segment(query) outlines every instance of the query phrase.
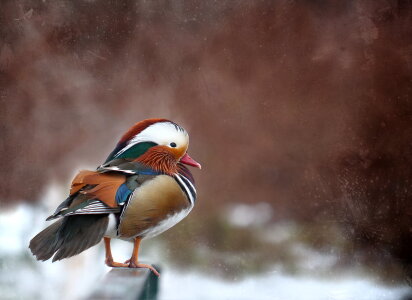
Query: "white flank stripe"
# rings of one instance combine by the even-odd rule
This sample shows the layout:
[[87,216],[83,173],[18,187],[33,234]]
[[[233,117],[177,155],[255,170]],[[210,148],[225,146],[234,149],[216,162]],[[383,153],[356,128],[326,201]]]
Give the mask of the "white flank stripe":
[[101,169],[105,170],[109,170],[121,172],[129,174],[136,174],[136,172],[132,170],[126,170],[120,169],[117,167],[105,167]]
[[185,177],[182,175],[181,175],[185,180],[185,182],[189,183],[189,184],[192,188],[195,194],[197,193],[196,189],[190,180]]
[[85,214],[100,214],[105,213],[116,212],[119,210],[116,208],[112,208],[105,205],[102,202],[98,201],[94,201],[85,207],[77,210],[76,211],[65,214],[66,216],[70,215]]
[[[182,176],[183,178],[184,176],[177,174],[176,173],[175,177],[183,187],[185,190],[186,194],[187,194],[192,205],[193,206],[195,201],[194,197],[191,191],[187,185],[185,181],[190,181],[188,180],[184,180],[180,177]],[[193,191],[196,192],[196,190]]]

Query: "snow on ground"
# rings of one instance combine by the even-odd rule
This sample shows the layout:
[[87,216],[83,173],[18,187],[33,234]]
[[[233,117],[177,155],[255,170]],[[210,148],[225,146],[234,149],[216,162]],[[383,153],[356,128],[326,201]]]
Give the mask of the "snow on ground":
[[[272,272],[235,281],[226,281],[218,277],[198,271],[185,272],[177,271],[160,257],[162,252],[159,248],[162,242],[152,244],[150,251],[142,251],[149,257],[143,257],[143,261],[161,262],[162,270],[162,275],[160,279],[160,300],[208,299],[251,299],[256,300],[275,299],[290,300],[296,299],[337,300],[399,300],[411,291],[405,286],[384,286],[377,283],[371,278],[357,273],[347,273],[339,278],[335,277],[326,278],[306,275],[287,275],[281,272],[281,266],[274,266]],[[79,299],[85,296],[92,290],[96,280],[100,280],[109,269],[104,264],[104,256],[102,244],[94,247],[75,257],[55,263],[35,261],[28,248],[29,240],[39,231],[46,226],[45,218],[52,209],[45,205],[37,207],[21,204],[14,209],[0,212],[0,299]],[[114,241],[113,250],[119,262],[127,258],[131,250],[131,244],[120,241]],[[62,198],[56,190],[48,193],[48,198]],[[302,245],[297,245],[299,251],[306,251],[304,255],[309,255]],[[317,265],[313,268],[309,268],[316,274],[316,269],[323,267]],[[317,257],[321,257],[323,253],[311,253]],[[327,257],[318,261],[328,261]]]
[[252,277],[236,282],[229,282],[216,278],[196,273],[187,273],[171,272],[170,269],[165,269],[162,274],[159,300],[211,299],[218,300],[300,300],[395,300],[401,299],[410,293],[409,287],[404,286],[388,287],[377,284],[368,278],[364,278],[354,274],[345,276],[341,278],[318,278],[299,276],[291,276],[280,273],[274,273]]

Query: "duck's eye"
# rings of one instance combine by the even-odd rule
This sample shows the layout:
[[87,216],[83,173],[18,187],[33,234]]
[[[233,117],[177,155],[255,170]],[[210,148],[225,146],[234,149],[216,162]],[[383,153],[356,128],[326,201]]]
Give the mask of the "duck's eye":
[[170,147],[176,148],[175,147],[177,146],[176,143],[172,142],[171,144],[170,142]]

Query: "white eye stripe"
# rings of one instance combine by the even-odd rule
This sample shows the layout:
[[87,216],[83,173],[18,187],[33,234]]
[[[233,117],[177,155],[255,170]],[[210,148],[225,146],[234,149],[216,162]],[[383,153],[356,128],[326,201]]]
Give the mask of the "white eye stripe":
[[173,123],[169,122],[159,122],[149,126],[131,139],[126,146],[119,151],[115,156],[118,156],[133,146],[139,143],[144,142],[153,142],[159,145],[165,145],[170,146],[171,142],[173,142],[177,145],[188,145],[189,139],[187,132],[181,127]]

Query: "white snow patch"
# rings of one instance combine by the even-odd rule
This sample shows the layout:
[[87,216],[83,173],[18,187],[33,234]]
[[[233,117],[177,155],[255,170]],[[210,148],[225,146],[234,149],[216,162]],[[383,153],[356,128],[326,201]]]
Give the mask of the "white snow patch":
[[253,276],[243,280],[235,282],[231,282],[220,280],[214,277],[196,273],[179,273],[175,271],[164,270],[162,273],[160,295],[159,300],[184,300],[188,299],[241,300],[270,300],[349,300],[353,299],[360,300],[397,300],[406,295],[410,291],[408,286],[387,287],[380,285],[366,278],[355,275],[334,279],[322,279],[299,276],[290,276],[279,273],[270,273],[258,276]]
[[[383,286],[364,274],[348,273],[339,277],[335,275],[327,278],[310,276],[327,265],[333,265],[335,258],[332,253],[329,258],[298,244],[293,250],[299,255],[307,258],[303,268],[312,272],[305,275],[287,275],[280,272],[281,268],[273,265],[272,271],[258,276],[251,276],[241,280],[226,281],[218,277],[197,272],[179,272],[164,262],[161,265],[160,291],[159,300],[210,299],[236,299],[243,300],[250,299],[293,300],[297,299],[314,300],[342,300],[346,299],[367,300],[398,300],[410,293],[410,288],[406,286]],[[29,241],[37,233],[51,223],[43,221],[52,211],[45,205],[36,207],[20,203],[15,209],[0,212],[0,255],[1,261],[0,284],[1,298],[10,299],[78,299],[86,296],[109,269],[104,264],[104,251],[102,245],[98,245],[75,257],[54,263],[35,261],[28,248]],[[249,219],[236,224],[262,224],[270,221],[271,209],[269,215],[264,205],[246,206],[235,208],[231,217],[237,219],[245,214],[249,215],[251,210],[259,222]],[[130,258],[132,243],[115,240],[113,244],[113,255],[118,262]],[[64,189],[52,185],[45,198],[48,203],[62,201],[65,197]],[[142,251],[151,255],[142,261],[152,262],[160,261],[167,249],[152,245],[151,251]],[[294,231],[293,226],[280,227],[277,236],[284,230],[284,240]]]
[[271,206],[265,202],[260,202],[260,203],[253,205],[242,204],[238,204],[230,208],[227,216],[230,223],[236,226],[242,227],[255,226],[259,226],[267,223],[271,220],[273,213]]

